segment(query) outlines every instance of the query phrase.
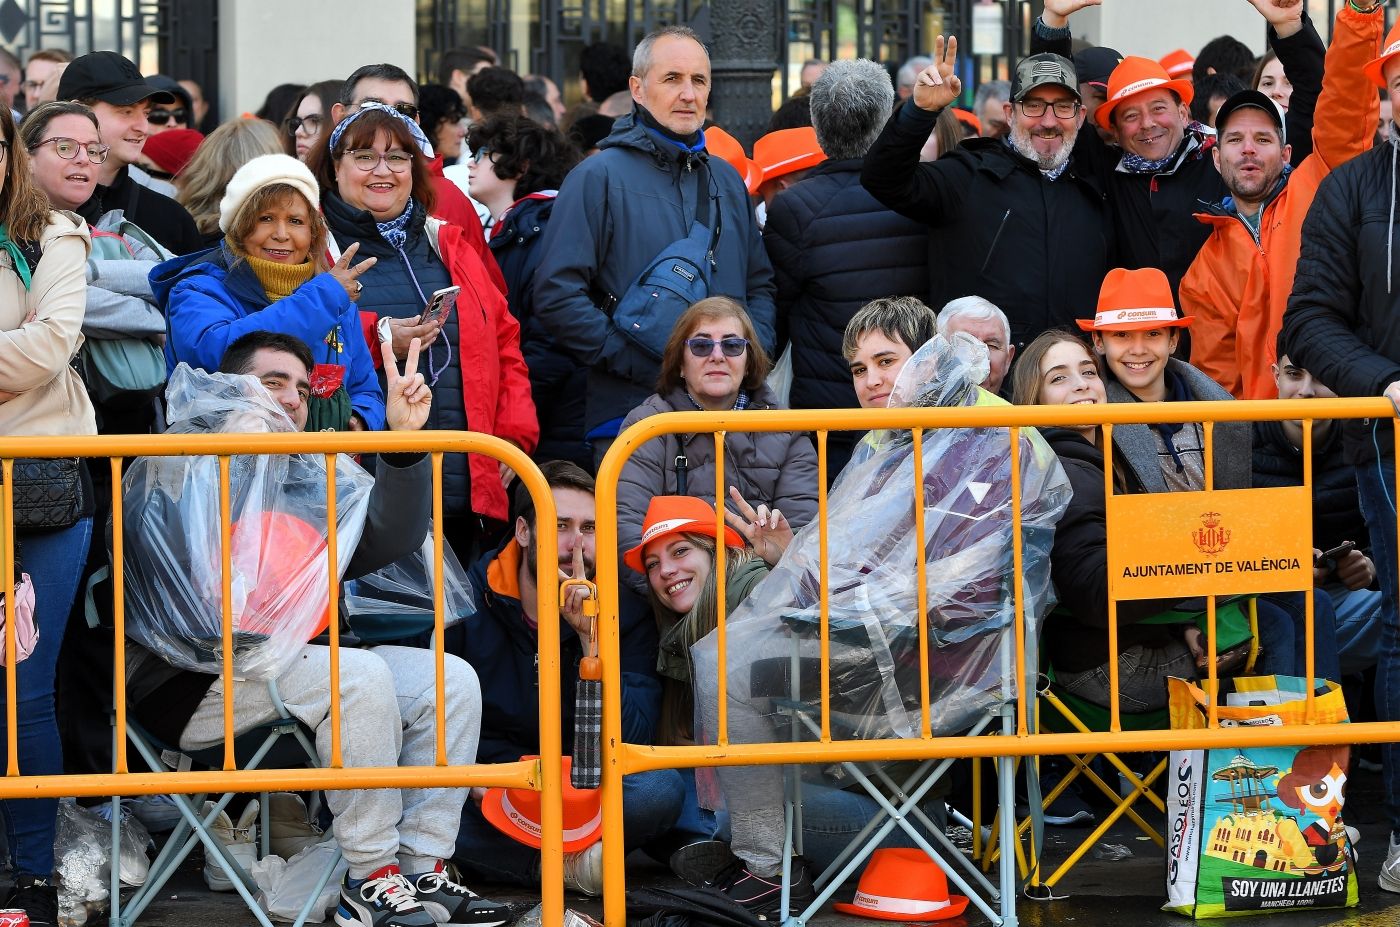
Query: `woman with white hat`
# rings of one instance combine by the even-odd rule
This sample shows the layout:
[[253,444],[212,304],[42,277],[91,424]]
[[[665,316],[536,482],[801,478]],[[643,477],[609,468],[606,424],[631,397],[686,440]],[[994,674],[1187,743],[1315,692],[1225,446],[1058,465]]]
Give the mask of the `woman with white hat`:
[[353,245],[331,266],[327,256],[327,229],[319,210],[321,192],[312,174],[302,163],[287,155],[271,154],[252,159],[235,173],[221,202],[219,226],[226,236],[217,247],[162,263],[151,274],[153,290],[165,311],[169,328],[165,351],[170,370],[180,361],[205,370],[217,370],[228,345],[245,333],[262,330],[294,335],[311,346],[315,357],[309,430],[379,430],[385,425],[383,396],[361,327],[356,302],[364,286],[356,279],[376,262],[374,257],[350,266],[356,250]]

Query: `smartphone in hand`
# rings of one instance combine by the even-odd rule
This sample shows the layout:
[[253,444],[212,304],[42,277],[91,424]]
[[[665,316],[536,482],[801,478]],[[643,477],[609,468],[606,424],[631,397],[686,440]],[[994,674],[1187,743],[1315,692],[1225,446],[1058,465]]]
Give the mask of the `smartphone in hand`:
[[460,290],[460,286],[450,286],[434,292],[418,321],[419,325],[434,321],[443,322],[455,306],[456,300]]

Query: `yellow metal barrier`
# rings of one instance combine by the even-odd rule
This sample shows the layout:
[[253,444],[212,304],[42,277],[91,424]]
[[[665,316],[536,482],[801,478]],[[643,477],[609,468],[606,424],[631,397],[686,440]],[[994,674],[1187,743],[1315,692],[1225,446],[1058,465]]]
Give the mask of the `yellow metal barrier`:
[[[21,776],[17,751],[14,595],[5,595],[5,619],[8,769],[0,782],[0,798],[129,795],[242,791],[501,786],[541,791],[543,922],[558,925],[563,919],[562,793],[559,622],[539,621],[539,704],[540,760],[460,767],[446,765],[444,684],[443,615],[443,570],[434,570],[437,736],[435,765],[423,767],[344,767],[341,752],[338,621],[329,622],[332,758],[327,768],[238,770],[235,766],[233,712],[236,685],[226,686],[224,698],[224,758],[222,771],[132,773],[127,760],[123,527],[123,493],[113,491],[113,528],[115,771],[110,774]],[[338,454],[419,452],[431,454],[435,561],[443,558],[442,469],[444,452],[487,455],[508,465],[531,493],[537,515],[536,533],[541,575],[555,575],[557,549],[555,509],[552,494],[542,474],[525,453],[502,439],[474,432],[433,432],[246,435],[223,434],[54,437],[9,437],[1,439],[0,549],[13,550],[12,487],[14,458],[108,457],[113,487],[120,488],[123,459],[141,456],[218,456],[222,552],[222,645],[224,678],[233,678],[229,463],[232,456],[283,454],[323,455],[327,474],[329,599],[334,616],[339,597],[335,471]],[[559,589],[554,583],[538,583],[538,615],[557,615]],[[14,589],[13,558],[4,556],[0,589]]]
[[[1249,549],[1288,547],[1300,562],[1311,564],[1311,439],[1314,420],[1393,417],[1391,403],[1378,399],[1143,403],[1084,406],[990,406],[920,409],[687,412],[646,417],[619,436],[604,459],[597,477],[597,582],[600,593],[600,653],[605,668],[603,742],[604,878],[605,921],[608,927],[625,925],[623,823],[622,776],[655,769],[770,764],[882,761],[959,757],[1013,757],[1077,753],[1400,741],[1400,722],[1222,729],[1212,709],[1206,729],[1194,731],[1122,731],[1115,701],[1109,731],[1048,734],[1029,731],[1025,693],[1017,701],[1012,737],[931,736],[927,633],[920,621],[921,717],[920,737],[872,741],[832,740],[830,725],[826,441],[831,430],[913,429],[916,473],[920,473],[924,430],[955,428],[1005,428],[1010,442],[1013,511],[1016,679],[1026,679],[1025,630],[1022,597],[1020,429],[1029,427],[1102,425],[1107,443],[1113,425],[1205,422],[1206,492],[1160,494],[1150,499],[1176,511],[1174,525],[1227,505],[1233,517],[1262,517],[1269,532],[1291,516],[1297,524],[1280,537],[1267,538]],[[624,743],[622,735],[619,665],[617,484],[627,458],[646,441],[669,434],[711,433],[715,434],[715,499],[725,499],[723,439],[728,432],[815,432],[818,455],[821,628],[821,733],[818,741],[735,745],[728,742],[723,543],[717,546],[719,719],[716,745],[658,746]],[[1291,420],[1304,421],[1304,487],[1293,494],[1269,494],[1265,507],[1253,506],[1248,497],[1257,490],[1217,491],[1213,489],[1214,423]],[[1111,455],[1105,455],[1111,566],[1122,569],[1134,538],[1114,540],[1114,528],[1143,497],[1113,497]],[[1216,687],[1215,593],[1233,593],[1239,584],[1219,583],[1208,588],[1207,645],[1211,656],[1208,687]],[[1149,597],[1117,575],[1109,586],[1111,610],[1119,598]],[[1116,625],[1109,620],[1111,691],[1118,693]],[[1313,676],[1313,611],[1310,595],[1306,615],[1308,676]],[[923,529],[922,491],[909,486],[919,531]],[[927,613],[927,590],[921,567],[917,593],[921,614]]]

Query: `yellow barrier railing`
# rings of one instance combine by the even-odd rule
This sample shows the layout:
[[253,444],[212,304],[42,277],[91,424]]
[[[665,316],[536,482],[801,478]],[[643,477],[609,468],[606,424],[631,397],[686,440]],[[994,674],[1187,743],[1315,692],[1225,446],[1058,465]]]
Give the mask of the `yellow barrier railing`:
[[[1155,500],[1174,504],[1199,520],[1200,502],[1245,513],[1252,490],[1214,490],[1214,423],[1295,420],[1304,422],[1304,485],[1292,502],[1306,501],[1302,511],[1291,511],[1299,526],[1286,537],[1299,561],[1311,566],[1311,446],[1313,421],[1393,417],[1392,404],[1382,399],[1140,403],[1086,406],[990,406],[915,409],[692,412],[657,415],[641,420],[619,436],[602,462],[597,478],[597,582],[600,593],[600,652],[605,670],[603,730],[604,753],[603,800],[604,833],[619,836],[623,831],[622,776],[663,768],[907,760],[960,757],[1012,757],[1075,753],[1400,741],[1400,722],[1294,727],[1221,727],[1213,709],[1203,731],[1122,731],[1116,706],[1118,641],[1114,620],[1109,621],[1109,660],[1113,708],[1109,731],[1051,734],[1030,732],[1024,691],[1016,700],[1014,724],[1003,737],[931,735],[926,621],[919,621],[921,695],[919,737],[882,740],[834,740],[831,733],[827,518],[828,508],[827,437],[832,430],[912,429],[916,473],[922,474],[923,432],[956,428],[1006,428],[1010,445],[1013,521],[1015,680],[1025,680],[1028,659],[1022,597],[1021,478],[1021,428],[1104,425],[1104,444],[1111,441],[1112,425],[1203,422],[1207,480],[1205,493],[1157,494]],[[619,542],[616,516],[618,480],[630,455],[649,440],[671,434],[713,434],[715,438],[715,499],[726,498],[724,435],[729,432],[814,432],[817,446],[821,661],[821,735],[813,742],[729,743],[726,714],[727,688],[724,544],[717,545],[718,728],[715,745],[663,746],[625,743],[622,734],[619,667]],[[616,838],[604,841],[604,916],[608,927],[625,925],[623,846]],[[1210,691],[1216,686],[1215,595],[1238,592],[1238,583],[1208,593],[1207,640]],[[1120,502],[1144,497],[1113,497],[1111,454],[1105,454],[1109,535],[1123,514]],[[1110,580],[1110,610],[1120,598],[1152,598],[1120,577]],[[1307,595],[1305,660],[1309,678],[1313,677],[1313,608]],[[922,487],[908,486],[920,537],[923,529]],[[928,592],[920,562],[917,590],[920,615],[927,614]],[[1123,550],[1110,540],[1110,567],[1123,568]],[[1287,592],[1287,587],[1254,590]]]
[[[224,687],[224,769],[215,771],[133,772],[128,768],[125,651],[124,499],[120,490],[123,460],[141,456],[213,456],[218,458],[222,552],[222,630],[223,678],[233,679],[231,568],[230,458],[238,456],[278,454],[322,455],[325,461],[328,529],[329,599],[334,617],[339,599],[339,558],[350,554],[337,550],[336,467],[338,454],[417,452],[431,455],[435,561],[443,557],[442,467],[444,453],[472,453],[491,457],[509,466],[531,494],[537,515],[536,534],[541,575],[556,575],[556,518],[552,493],[542,474],[525,453],[502,439],[476,433],[435,431],[391,433],[225,434],[0,438],[0,523],[4,531],[0,549],[15,550],[12,511],[14,458],[108,458],[112,482],[114,633],[115,772],[108,774],[26,776],[20,773],[17,748],[14,595],[5,595],[6,731],[9,767],[0,782],[0,798],[127,795],[240,791],[452,787],[503,787],[541,791],[543,922],[555,924],[563,922],[562,793],[559,622],[543,619],[558,612],[558,586],[549,582],[538,583],[539,697],[540,760],[460,767],[447,765],[445,711],[443,570],[433,570],[434,642],[437,709],[435,765],[417,767],[344,767],[341,748],[338,621],[330,621],[331,763],[323,769],[236,769],[233,712],[236,685]],[[0,571],[0,589],[14,590],[14,558],[6,556]],[[102,526],[94,526],[94,544],[103,536]]]

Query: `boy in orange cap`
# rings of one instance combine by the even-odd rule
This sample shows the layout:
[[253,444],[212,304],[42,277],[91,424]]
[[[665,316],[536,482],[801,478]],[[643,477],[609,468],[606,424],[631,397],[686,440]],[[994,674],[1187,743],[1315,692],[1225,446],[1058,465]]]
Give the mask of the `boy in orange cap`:
[[[1209,152],[1215,138],[1208,129],[1191,120],[1188,107],[1195,93],[1190,79],[1173,78],[1157,60],[1127,56],[1110,75],[1105,102],[1096,109],[1095,119],[1100,128],[1116,133],[1119,149],[1091,133],[1082,133],[1074,156],[1085,161],[1106,185],[1111,219],[1120,262],[1127,267],[1159,267],[1166,273],[1174,292],[1209,231],[1192,217],[1198,202],[1217,203],[1228,193]],[[1300,0],[1249,0],[1269,24],[1269,43],[1288,72],[1320,85],[1316,54],[1323,46]],[[1044,12],[1033,27],[1032,52],[1071,53],[1070,15],[1079,9],[1100,5],[1102,0],[1046,0]],[[1295,139],[1311,137],[1310,108],[1289,117],[1288,137]],[[1295,158],[1307,154],[1295,148]]]
[[[1284,317],[1279,351],[1341,396],[1387,396],[1400,410],[1400,336],[1394,324],[1400,312],[1400,285],[1394,266],[1397,239],[1397,149],[1393,134],[1390,142],[1338,166],[1319,189],[1307,218],[1292,291]],[[1343,421],[1344,451],[1356,470],[1359,500],[1370,534],[1370,550],[1381,580],[1383,620],[1377,668],[1376,704],[1380,721],[1400,720],[1400,621],[1395,610],[1397,593],[1394,438],[1391,418]],[[1391,830],[1388,851],[1378,879],[1382,890],[1400,893],[1400,746],[1382,745],[1384,810]],[[1398,23],[1388,34],[1379,53],[1362,72],[1388,95],[1393,108],[1400,100],[1400,27]]]
[[763,136],[755,142],[753,163],[759,176],[749,183],[750,193],[761,197],[765,205],[769,205],[776,195],[804,178],[809,169],[825,161],[826,157],[817,140],[815,129],[807,126],[798,128],[779,130]]

